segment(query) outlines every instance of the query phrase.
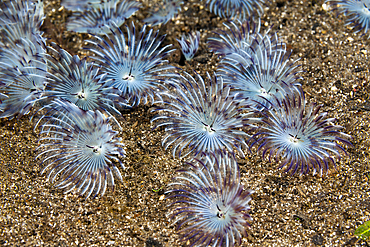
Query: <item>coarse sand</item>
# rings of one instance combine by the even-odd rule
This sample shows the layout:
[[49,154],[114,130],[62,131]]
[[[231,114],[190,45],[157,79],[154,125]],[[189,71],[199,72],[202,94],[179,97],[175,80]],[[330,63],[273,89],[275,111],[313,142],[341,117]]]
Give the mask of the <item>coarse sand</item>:
[[[243,186],[255,190],[249,213],[253,218],[247,231],[248,236],[243,239],[242,246],[369,246],[370,242],[359,240],[354,234],[355,229],[370,218],[369,155],[370,84],[369,65],[370,41],[366,35],[356,34],[345,24],[345,17],[323,8],[324,0],[296,1],[267,1],[262,21],[262,30],[272,27],[271,33],[276,32],[292,51],[291,60],[300,59],[303,71],[301,81],[307,100],[323,105],[322,110],[328,112],[329,116],[339,119],[336,123],[345,127],[342,131],[352,136],[353,147],[346,148],[348,154],[337,163],[337,170],[332,166],[327,176],[299,175],[290,176],[277,168],[277,164],[268,162],[255,152],[251,154],[246,150],[246,159],[238,159]],[[123,128],[120,132],[128,156],[122,160],[127,169],[123,171],[123,183],[117,181],[114,191],[108,190],[104,196],[86,200],[74,193],[65,194],[60,190],[55,189],[41,172],[40,160],[36,159],[38,143],[38,130],[34,130],[34,121],[29,121],[34,112],[19,119],[0,119],[0,245],[7,246],[172,246],[187,246],[176,233],[176,226],[169,221],[167,203],[162,193],[180,165],[180,161],[173,159],[170,152],[161,146],[164,129],[153,129],[151,106],[140,106],[131,110],[122,110],[123,118],[118,119]],[[208,50],[207,41],[225,20],[210,13],[204,1],[189,0],[185,2],[179,15],[165,25],[153,27],[167,36],[163,44],[173,44],[177,50],[169,58],[170,63],[191,73],[195,70],[201,74],[215,71],[219,58]],[[56,42],[71,53],[85,56],[87,51],[82,49],[90,35],[67,32],[65,22],[72,13],[60,7],[60,1],[45,1],[46,18],[42,29],[49,42]],[[176,40],[184,33],[198,30],[201,34],[200,48],[193,60],[184,63]],[[141,29],[144,19],[150,15],[150,10],[158,1],[143,0],[143,7],[127,20],[128,24],[133,22]]]

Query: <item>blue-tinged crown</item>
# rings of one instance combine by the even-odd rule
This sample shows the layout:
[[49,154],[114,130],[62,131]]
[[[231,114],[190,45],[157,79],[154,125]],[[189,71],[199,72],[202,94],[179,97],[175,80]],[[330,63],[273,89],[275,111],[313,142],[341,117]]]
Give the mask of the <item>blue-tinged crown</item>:
[[[116,105],[122,105],[127,106],[126,101],[120,95],[120,91],[108,85],[109,81],[106,78],[106,74],[100,73],[100,68],[92,63],[87,62],[85,58],[81,60],[78,55],[73,56],[66,51],[53,43],[53,47],[49,47],[48,64],[49,65],[48,76],[50,79],[46,89],[46,96],[50,99],[61,99],[66,100],[74,104],[84,110],[98,110],[106,113],[111,116],[115,114],[121,114],[116,108]],[[50,109],[55,108],[53,100],[44,107]]]
[[178,11],[180,11],[181,7],[181,5],[185,2],[181,0],[164,0],[163,6],[157,6],[158,9],[155,9],[150,17],[144,19],[144,22],[153,26],[161,24],[165,24],[170,20],[177,15]]
[[171,45],[160,47],[165,36],[159,37],[158,31],[151,29],[147,30],[147,26],[144,26],[141,31],[137,33],[136,28],[132,22],[132,27],[126,26],[126,35],[118,28],[112,31],[112,35],[107,35],[104,37],[94,36],[96,40],[87,40],[91,45],[88,49],[96,55],[90,58],[101,66],[101,72],[106,74],[107,84],[120,90],[123,97],[127,99],[133,105],[138,105],[141,101],[145,104],[149,101],[153,103],[156,97],[160,97],[159,92],[165,90],[164,77],[173,66],[168,65],[168,61],[164,59],[167,55],[173,51],[168,49]]
[[207,0],[207,5],[212,13],[224,18],[233,19],[238,19],[244,21],[256,13],[260,17],[263,13],[263,6],[266,0]]
[[184,71],[182,74],[174,74],[171,80],[171,89],[167,92],[163,93],[163,104],[156,109],[160,114],[152,119],[158,128],[160,126],[165,126],[166,135],[162,142],[166,149],[172,145],[172,150],[173,156],[184,157],[188,155],[196,156],[201,153],[219,153],[226,149],[233,154],[235,148],[241,156],[244,156],[242,149],[247,147],[245,140],[249,135],[240,129],[247,126],[258,120],[252,117],[253,112],[246,112],[241,115],[241,111],[246,110],[243,100],[239,100],[230,94],[230,88],[224,85],[222,78],[212,77],[208,74],[205,81],[198,73],[193,77]]
[[252,107],[256,109],[262,109],[260,103],[268,106],[268,101],[275,97],[282,99],[288,94],[292,95],[300,93],[301,84],[299,82],[301,78],[299,74],[301,72],[299,64],[295,61],[290,61],[290,51],[285,50],[285,46],[277,44],[274,46],[269,42],[262,42],[253,49],[248,52],[248,56],[238,56],[234,54],[236,57],[234,60],[233,54],[226,55],[217,70],[217,75],[224,77],[224,82],[232,87],[237,97],[247,100]]
[[177,175],[169,186],[170,188],[166,193],[171,201],[170,207],[172,210],[170,214],[171,219],[175,221],[183,241],[190,241],[191,246],[231,246],[240,245],[242,237],[246,235],[246,228],[248,228],[251,218],[247,212],[250,208],[249,203],[251,199],[252,190],[243,190],[243,186],[240,182],[240,178],[238,166],[235,160],[232,156],[225,156],[220,160],[211,155],[202,159],[186,163],[184,169],[179,170]]
[[40,140],[41,144],[38,149],[40,152],[37,157],[41,159],[44,166],[43,171],[48,173],[48,177],[55,185],[58,188],[66,190],[66,193],[72,190],[77,190],[80,195],[85,195],[86,199],[91,195],[96,196],[100,194],[104,196],[107,186],[114,187],[114,174],[122,181],[122,175],[114,163],[120,163],[123,169],[123,165],[117,156],[124,156],[125,153],[120,139],[116,137],[117,132],[113,131],[109,121],[110,117],[105,117],[100,111],[85,111],[73,104],[62,100],[56,100],[55,103],[58,114],[54,114],[46,124],[47,126],[42,125],[41,136]]
[[[61,3],[62,6],[67,9],[73,11],[85,11],[89,9],[90,8],[99,8],[100,5],[101,7],[102,1],[102,0],[62,0]],[[108,0],[103,0],[105,1],[110,1]]]
[[259,143],[258,150],[263,151],[263,156],[268,155],[270,163],[272,158],[275,157],[276,162],[279,162],[279,168],[285,168],[286,172],[305,174],[312,169],[314,174],[317,172],[321,175],[327,172],[331,162],[335,167],[335,162],[334,158],[341,159],[341,152],[346,153],[344,149],[339,143],[351,146],[351,144],[348,140],[350,136],[339,131],[343,127],[333,124],[335,118],[327,118],[327,112],[319,113],[321,105],[307,104],[303,94],[292,97],[287,97],[282,99],[275,97],[270,108],[265,106],[266,111],[261,112],[264,116],[263,123],[255,137],[252,139],[254,143]]
[[3,3],[5,6],[1,6],[0,19],[0,31],[2,31],[4,35],[0,36],[2,41],[7,47],[15,48],[18,42],[23,39],[28,40],[34,43],[43,43],[45,42],[40,29],[44,19],[43,5],[43,1],[19,0],[11,1],[7,3]]
[[[325,2],[339,10],[339,12],[344,14],[348,18],[346,25],[352,25],[355,33],[357,33],[363,30],[365,36],[367,35],[370,29],[370,0],[326,0]],[[368,38],[370,37],[369,33]]]
[[141,3],[136,1],[126,0],[106,0],[97,5],[97,4],[88,5],[89,9],[84,9],[80,12],[74,12],[72,17],[68,18],[67,30],[82,33],[89,33],[99,35],[109,34],[116,26],[120,27],[125,21],[128,18],[133,14],[141,7]]
[[6,47],[0,47],[0,89],[2,92],[0,107],[1,112],[0,117],[7,117],[11,118],[15,116],[20,117],[28,113],[35,103],[43,97],[45,88],[48,81],[46,69],[47,68],[45,55],[43,52],[44,48],[43,43],[39,44],[35,44],[30,40],[23,38],[14,46]]
[[181,48],[183,54],[186,60],[188,61],[192,59],[196,53],[199,47],[200,37],[200,33],[201,32],[197,31],[194,36],[192,33],[189,33],[189,35],[187,38],[185,34],[181,38],[181,40],[177,39],[178,42]]

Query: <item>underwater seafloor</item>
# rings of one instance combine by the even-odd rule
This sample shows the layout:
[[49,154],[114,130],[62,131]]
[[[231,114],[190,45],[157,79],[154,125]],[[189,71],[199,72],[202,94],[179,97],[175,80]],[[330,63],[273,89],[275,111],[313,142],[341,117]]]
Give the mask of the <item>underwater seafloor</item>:
[[[304,71],[302,85],[308,99],[324,105],[322,109],[338,119],[338,123],[344,127],[343,132],[352,135],[353,147],[346,148],[348,155],[338,162],[337,169],[332,168],[326,176],[300,175],[290,176],[276,169],[277,165],[263,161],[261,155],[248,154],[246,159],[238,159],[243,186],[255,190],[249,213],[253,218],[247,237],[243,239],[242,246],[369,246],[370,242],[359,240],[354,234],[355,229],[370,218],[370,168],[369,163],[370,83],[369,65],[370,41],[367,36],[355,35],[345,24],[345,17],[323,9],[324,0],[296,1],[280,1],[270,1],[261,20],[265,29],[271,26],[293,51],[291,57],[300,60]],[[126,146],[127,157],[122,160],[127,169],[122,172],[124,179],[123,183],[117,182],[114,192],[109,189],[103,197],[85,200],[76,194],[66,194],[54,188],[41,173],[40,160],[35,160],[38,135],[38,130],[34,131],[29,115],[17,120],[0,119],[0,203],[0,245],[13,246],[187,246],[176,233],[176,226],[169,222],[163,191],[180,165],[161,145],[164,129],[152,130],[150,106],[141,106],[130,110],[123,111],[124,118],[119,119],[123,129],[119,134]],[[204,1],[186,1],[181,12],[175,19],[160,27],[161,33],[166,35],[165,44],[173,43],[178,50],[169,58],[170,63],[189,72],[193,69],[204,75],[205,71],[214,71],[219,59],[208,50],[206,40],[226,20],[209,13]],[[65,22],[70,12],[60,8],[60,1],[45,1],[46,19],[43,26],[44,36],[59,44],[73,54],[86,55],[82,47],[89,36],[66,32]],[[192,61],[181,65],[181,52],[176,40],[181,34],[196,30],[201,32],[200,49]],[[154,2],[145,0],[141,9],[126,22],[134,21],[140,29]]]

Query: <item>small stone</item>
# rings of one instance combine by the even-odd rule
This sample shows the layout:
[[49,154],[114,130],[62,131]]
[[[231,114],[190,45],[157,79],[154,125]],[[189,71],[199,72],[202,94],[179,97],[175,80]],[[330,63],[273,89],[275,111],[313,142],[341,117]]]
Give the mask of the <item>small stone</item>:
[[316,245],[320,245],[319,246],[323,245],[324,241],[324,239],[322,235],[318,234],[316,236],[315,234],[312,238],[312,242]]
[[323,10],[328,11],[330,9],[330,5],[324,3],[323,5],[322,3],[322,6]]

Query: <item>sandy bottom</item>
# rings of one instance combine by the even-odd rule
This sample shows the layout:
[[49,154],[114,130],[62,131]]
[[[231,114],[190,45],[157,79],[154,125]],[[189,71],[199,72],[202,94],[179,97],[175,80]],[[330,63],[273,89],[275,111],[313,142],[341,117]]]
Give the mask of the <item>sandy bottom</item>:
[[[276,32],[292,51],[291,59],[299,59],[304,71],[302,83],[307,99],[324,105],[322,109],[338,120],[338,124],[344,127],[343,131],[353,136],[353,147],[347,148],[348,154],[338,164],[337,169],[332,168],[326,176],[322,177],[309,175],[292,177],[276,169],[277,165],[263,161],[260,155],[251,154],[245,159],[239,159],[242,181],[245,187],[255,190],[250,213],[253,218],[247,237],[243,239],[242,246],[369,246],[366,242],[354,236],[355,229],[365,221],[370,220],[369,157],[369,132],[370,104],[368,100],[370,89],[368,78],[370,43],[366,36],[356,35],[344,25],[345,19],[323,9],[323,1],[272,1],[261,19],[265,29],[273,25],[271,32]],[[125,180],[117,185],[114,191],[107,191],[104,197],[86,200],[73,193],[67,194],[55,189],[41,173],[40,160],[35,160],[38,136],[28,115],[17,120],[0,119],[0,147],[0,244],[6,246],[180,246],[187,244],[180,241],[174,225],[169,224],[163,191],[181,162],[172,158],[169,152],[162,148],[161,141],[165,133],[163,129],[152,130],[150,106],[141,106],[132,110],[122,112],[124,117],[119,119],[123,129],[119,134],[126,146],[127,157],[122,161],[128,169],[122,171]],[[171,64],[190,72],[194,69],[202,74],[206,71],[214,71],[219,59],[208,51],[206,41],[217,28],[221,28],[224,20],[210,13],[202,1],[186,1],[184,9],[176,19],[161,27],[161,34],[167,33],[165,44],[173,43],[179,49],[175,39],[191,30],[199,30],[201,34],[200,50],[191,62],[182,65],[180,51],[176,51],[169,59]],[[64,25],[69,12],[60,8],[60,2],[45,1],[47,17],[43,27],[46,36],[73,54],[85,55],[81,47],[88,36],[67,32]],[[142,25],[141,20],[148,16],[152,1],[144,0],[142,9],[127,21]],[[152,191],[160,188],[159,192]]]

